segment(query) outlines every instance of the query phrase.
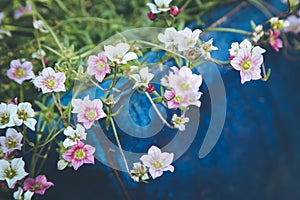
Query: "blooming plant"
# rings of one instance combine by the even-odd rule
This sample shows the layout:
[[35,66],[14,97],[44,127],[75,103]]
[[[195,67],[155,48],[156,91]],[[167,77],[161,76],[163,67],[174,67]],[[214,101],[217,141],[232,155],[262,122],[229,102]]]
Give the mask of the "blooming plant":
[[[201,109],[201,97],[206,94],[202,91],[203,80],[202,75],[194,69],[204,62],[212,63],[229,71],[239,71],[241,84],[256,80],[268,81],[271,70],[266,68],[268,61],[263,57],[270,51],[281,52],[291,42],[287,36],[294,35],[295,50],[299,43],[300,19],[299,2],[287,1],[289,11],[270,18],[258,25],[251,21],[252,32],[230,28],[214,28],[193,29],[185,26],[192,21],[183,21],[189,16],[193,15],[188,8],[196,5],[189,1],[179,6],[170,0],[159,0],[143,3],[144,10],[137,10],[151,19],[140,23],[153,23],[166,28],[153,33],[156,42],[145,40],[126,38],[126,34],[119,33],[119,40],[108,40],[97,46],[94,41],[103,40],[115,32],[126,29],[123,19],[114,20],[88,16],[65,19],[61,21],[44,17],[49,15],[50,10],[46,11],[41,8],[54,6],[51,2],[33,0],[14,5],[14,9],[0,12],[0,38],[3,42],[0,52],[18,37],[18,31],[32,33],[29,44],[25,42],[18,54],[9,52],[9,59],[0,59],[0,64],[5,70],[6,87],[4,87],[0,107],[0,181],[3,188],[11,192],[13,199],[30,199],[34,196],[45,194],[55,183],[51,177],[49,182],[42,168],[53,146],[57,153],[56,164],[59,171],[68,167],[78,170],[85,164],[94,164],[96,148],[88,143],[90,135],[100,126],[105,126],[105,132],[113,132],[126,172],[136,182],[145,182],[161,177],[164,173],[176,171],[175,157],[176,153],[163,150],[156,143],[147,148],[147,154],[142,155],[130,165],[122,149],[122,141],[114,120],[123,110],[119,102],[122,95],[127,90],[117,85],[118,80],[125,79],[131,91],[141,93],[152,105],[157,117],[168,129],[185,132],[192,119],[187,113],[193,107]],[[203,39],[204,32],[225,31],[245,34],[245,38],[241,41],[233,42],[228,50],[228,60],[221,61],[214,58],[214,51],[225,48],[213,44],[218,38]],[[71,27],[83,21],[104,23],[95,31],[95,27],[89,25],[77,28],[79,32],[70,31]],[[154,64],[146,61],[150,48],[157,53],[157,60]],[[65,102],[63,97],[71,92],[76,81],[83,83],[73,90],[72,100]],[[165,117],[157,106],[159,104],[172,113],[172,117]],[[106,29],[106,24],[117,24],[121,26],[120,30]],[[72,12],[61,2],[60,8],[72,17]],[[27,21],[28,26],[8,25],[13,22],[17,24],[21,20]],[[99,91],[99,95],[89,95],[86,91],[91,89]],[[215,0],[213,5],[232,2]],[[84,15],[88,15],[86,8],[79,7]],[[131,21],[137,21],[133,16]],[[8,16],[13,15],[13,20]],[[88,7],[92,10],[97,8]],[[29,39],[20,38],[24,41]]]

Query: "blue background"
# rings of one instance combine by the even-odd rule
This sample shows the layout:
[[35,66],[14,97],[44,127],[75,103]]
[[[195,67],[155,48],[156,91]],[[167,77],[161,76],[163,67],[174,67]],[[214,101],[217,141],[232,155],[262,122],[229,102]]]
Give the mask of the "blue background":
[[[289,60],[283,55],[282,50],[278,53],[267,46],[268,51],[264,56],[266,66],[272,69],[271,78],[266,82],[254,81],[241,85],[239,73],[233,70],[220,70],[226,87],[227,111],[225,125],[219,141],[211,152],[203,160],[197,157],[210,121],[210,100],[205,83],[201,89],[204,94],[201,99],[202,103],[201,110],[201,118],[197,136],[190,147],[181,158],[174,162],[175,169],[174,173],[166,173],[161,177],[147,184],[136,184],[123,172],[118,173],[131,199],[198,199],[212,200],[227,199],[273,199],[285,199],[292,200],[300,199],[300,168],[299,101],[299,60]],[[94,165],[85,165],[76,172],[71,168],[60,172],[56,172],[56,158],[53,154],[53,159],[47,165],[48,177],[55,182],[55,187],[49,189],[43,199],[87,199],[91,200],[102,199],[126,199],[113,171],[99,162]],[[224,27],[233,27],[251,30],[249,20],[253,19],[258,25],[266,20],[265,16],[255,7],[248,5],[232,16],[220,26]],[[228,56],[228,49],[233,41],[242,41],[243,35],[215,32],[202,38],[215,38],[214,43],[220,49],[213,53],[213,57],[225,60]],[[138,144],[143,147],[145,153],[149,146],[149,139],[140,139],[138,143],[133,139],[134,146],[128,137],[121,134],[121,142],[127,150]],[[229,7],[206,17],[211,22],[233,8]],[[152,142],[162,145],[166,144],[171,136],[168,132],[165,137],[160,137],[160,142],[155,137]],[[271,3],[283,11],[286,7],[278,0],[271,1]],[[137,95],[135,100],[141,102],[143,106],[140,111],[150,106]],[[141,124],[146,123],[147,119],[134,119]],[[131,117],[136,117],[134,110]]]

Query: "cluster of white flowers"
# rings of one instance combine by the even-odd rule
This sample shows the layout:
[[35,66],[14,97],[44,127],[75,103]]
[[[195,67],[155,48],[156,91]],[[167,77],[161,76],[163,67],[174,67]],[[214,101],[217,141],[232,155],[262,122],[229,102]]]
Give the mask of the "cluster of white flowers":
[[213,39],[211,39],[206,42],[200,41],[199,37],[202,31],[196,28],[193,32],[190,28],[186,27],[185,29],[177,31],[175,28],[171,27],[172,28],[167,28],[164,33],[165,34],[160,33],[158,36],[158,40],[163,43],[165,44],[165,48],[173,50],[177,50],[180,52],[188,52],[188,55],[191,56],[195,54],[198,54],[204,58],[208,59],[212,56],[210,56],[210,52],[214,50],[217,50],[218,48],[212,45],[213,41]]
[[13,103],[6,104],[1,102],[0,107],[0,129],[3,129],[7,127],[19,126],[23,124],[27,126],[29,128],[34,131],[35,129],[36,120],[34,117],[35,113],[30,103],[28,102],[23,102],[16,105]]

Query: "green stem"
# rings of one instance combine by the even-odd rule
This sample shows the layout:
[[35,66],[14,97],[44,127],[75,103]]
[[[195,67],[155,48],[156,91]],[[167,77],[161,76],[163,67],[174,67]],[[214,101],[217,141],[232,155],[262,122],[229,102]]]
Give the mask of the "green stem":
[[121,144],[119,140],[119,139],[115,126],[114,122],[112,117],[110,117],[110,123],[111,123],[114,134],[119,150],[124,162],[124,164],[128,174],[129,174],[130,177],[131,175],[130,171],[128,165],[128,164],[123,151]]
[[168,126],[170,128],[175,128],[167,122],[161,114],[157,107],[153,101],[149,93],[147,92],[145,92],[146,95],[153,107],[157,114],[164,124]]
[[25,32],[32,33],[33,31],[33,29],[31,28],[27,28],[11,25],[4,25],[4,29],[10,31],[16,31]]
[[58,100],[57,100],[55,95],[54,94],[53,92],[52,95],[52,96],[54,103],[56,106],[61,115],[61,118],[65,125],[65,123],[66,123],[64,114],[62,110],[62,107],[60,103],[60,96],[58,92]]
[[246,35],[250,35],[253,33],[246,31],[232,28],[214,27],[211,27],[213,28],[208,28],[203,30],[203,32],[215,31],[224,32],[228,32],[241,34]]
[[189,60],[184,56],[168,49],[156,44],[150,42],[139,40],[135,40],[136,43],[144,44],[147,45],[158,48],[165,51],[173,54],[177,56],[186,60]]
[[20,85],[20,102],[24,102],[24,90],[23,85]]

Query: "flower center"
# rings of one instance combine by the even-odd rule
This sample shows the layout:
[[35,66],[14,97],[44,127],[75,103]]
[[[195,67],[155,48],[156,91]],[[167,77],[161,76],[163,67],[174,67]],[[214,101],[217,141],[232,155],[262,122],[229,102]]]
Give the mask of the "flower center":
[[174,120],[174,124],[179,125],[183,122],[182,121],[180,117],[178,117]]
[[251,63],[247,60],[245,60],[242,64],[242,68],[245,70],[249,70],[250,69],[250,65]]
[[175,96],[174,100],[177,102],[181,102],[185,99],[183,97],[179,96]]
[[32,187],[32,188],[34,191],[43,189],[44,188],[43,184],[39,183],[35,183]]
[[153,167],[157,169],[161,169],[162,167],[162,165],[160,161],[157,160],[153,162],[152,165]]
[[103,72],[106,66],[106,63],[102,61],[100,61],[96,66],[97,69],[102,72],[102,70]]
[[86,113],[86,117],[90,120],[92,120],[96,118],[97,114],[95,110],[90,110]]
[[22,68],[18,68],[16,71],[15,76],[19,78],[21,78],[25,76],[26,71]]
[[186,91],[187,90],[191,89],[190,88],[188,84],[187,83],[183,83],[181,84],[180,85],[181,89]]
[[22,110],[18,112],[17,111],[18,118],[24,121],[28,118],[28,114],[23,110]]
[[83,149],[79,149],[75,151],[74,156],[75,159],[80,160],[86,157],[84,156],[86,155],[84,150]]
[[17,176],[17,174],[16,170],[10,167],[9,167],[5,169],[4,172],[6,178],[11,179],[16,176]]
[[56,82],[53,78],[49,78],[49,79],[45,81],[45,83],[47,87],[52,89],[56,86]]
[[19,142],[15,139],[11,138],[9,138],[6,142],[7,147],[10,149],[17,147]]
[[0,124],[7,124],[9,121],[9,117],[8,113],[1,113],[0,118]]

